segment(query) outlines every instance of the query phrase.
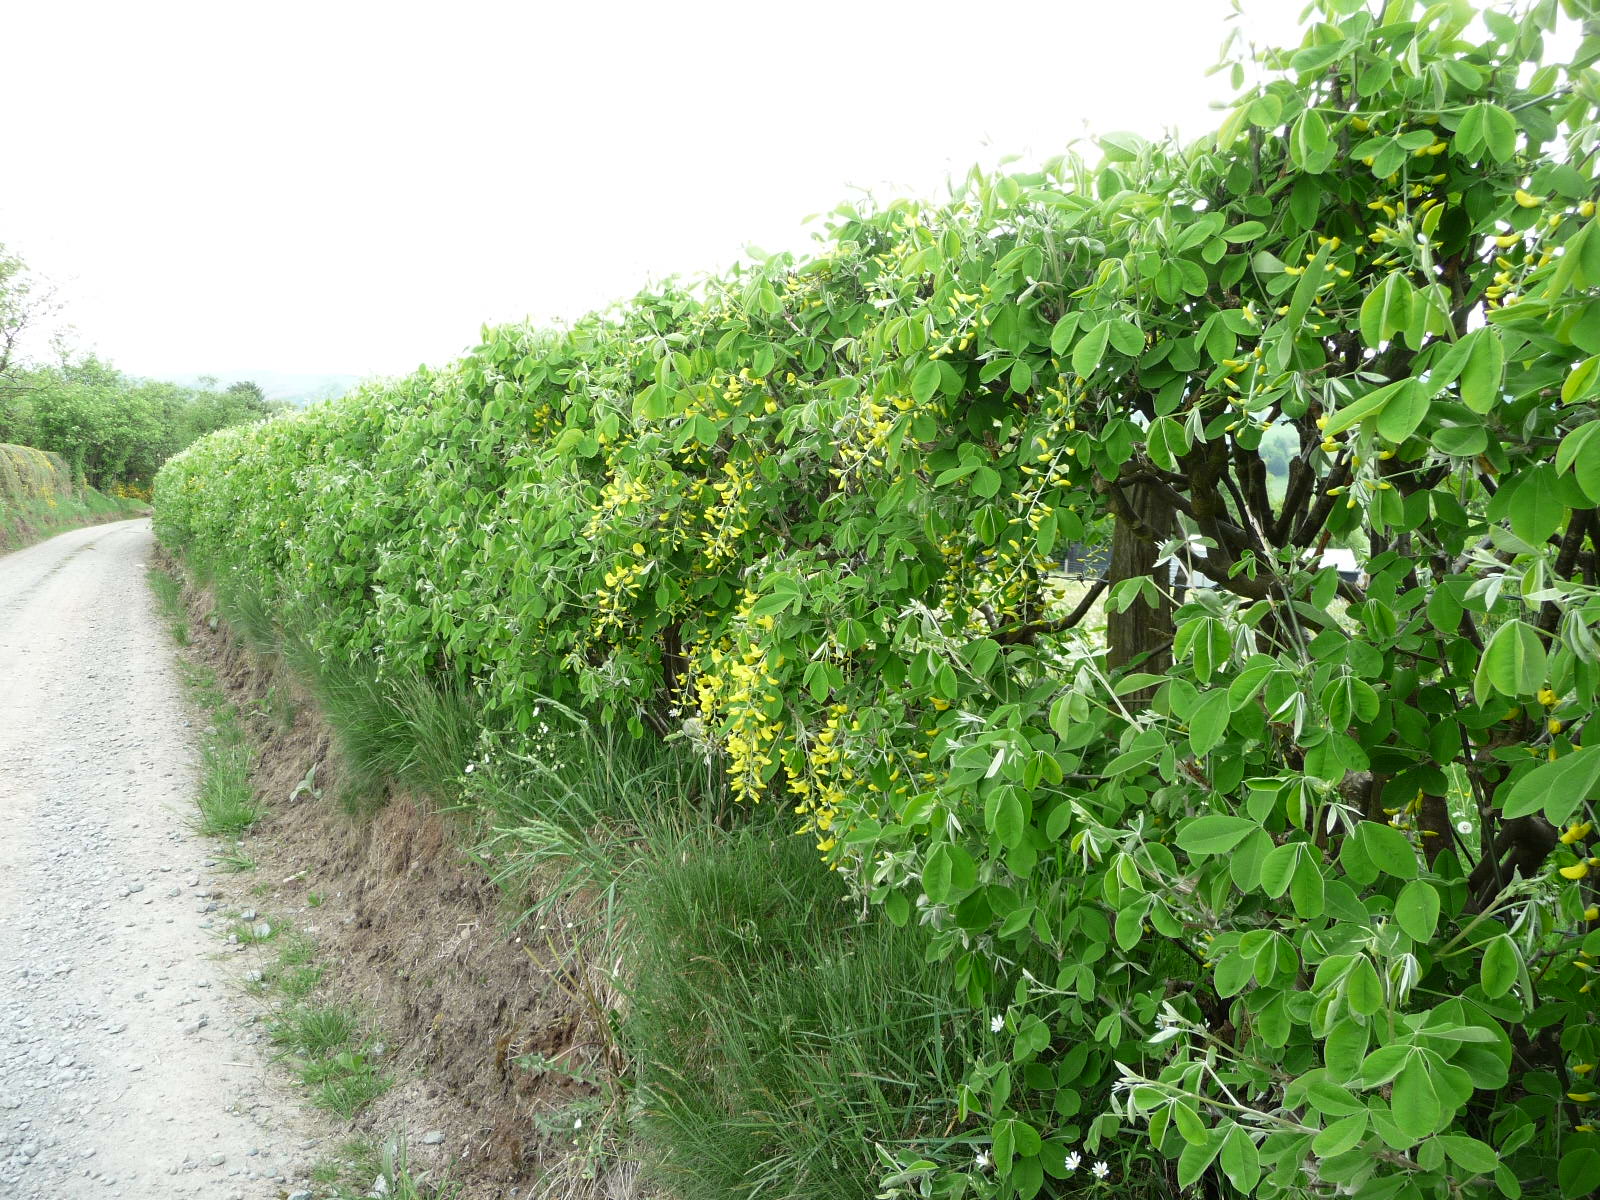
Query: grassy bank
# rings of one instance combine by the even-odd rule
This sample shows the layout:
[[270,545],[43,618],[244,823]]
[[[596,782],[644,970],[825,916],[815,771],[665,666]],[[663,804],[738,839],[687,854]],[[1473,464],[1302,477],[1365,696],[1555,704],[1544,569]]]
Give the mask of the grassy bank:
[[106,495],[89,487],[75,487],[69,465],[60,456],[23,446],[0,444],[0,553],[14,551],[73,528],[136,516],[148,511],[146,503],[138,499]]
[[[268,609],[243,590],[208,580],[221,623],[256,654],[269,656],[304,686],[338,745],[337,783],[318,797],[359,821],[372,818],[399,791],[447,813],[461,848],[488,874],[504,898],[505,938],[521,938],[536,958],[545,951],[589,1014],[594,1040],[575,1054],[519,1055],[516,1068],[560,1076],[580,1086],[568,1102],[532,1121],[564,1149],[534,1172],[534,1196],[595,1197],[633,1177],[682,1200],[870,1197],[882,1172],[879,1145],[906,1155],[963,1141],[942,1101],[981,1048],[987,1026],[957,1002],[946,965],[928,962],[925,931],[897,926],[850,903],[844,879],[824,868],[777,807],[733,805],[723,775],[692,744],[631,739],[569,707],[544,703],[533,736],[509,753],[462,689],[407,673],[387,674],[371,663],[319,659],[294,636],[303,621]],[[277,1032],[296,1037],[322,976],[285,962],[263,980],[286,1004]],[[238,796],[233,739],[221,727],[207,754],[207,794]],[[175,580],[155,576],[176,639],[189,638]],[[302,1047],[295,1061],[340,1063],[338,1054],[314,1060]],[[203,821],[216,826],[220,815],[202,805]]]

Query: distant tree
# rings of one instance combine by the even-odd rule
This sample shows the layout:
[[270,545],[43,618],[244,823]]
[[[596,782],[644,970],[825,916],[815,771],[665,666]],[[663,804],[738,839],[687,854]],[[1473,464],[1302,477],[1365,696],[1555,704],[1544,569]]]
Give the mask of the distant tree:
[[1285,477],[1289,473],[1290,465],[1300,453],[1300,438],[1293,425],[1281,423],[1269,427],[1262,435],[1259,452],[1269,474],[1278,477]]
[[21,348],[24,332],[39,321],[50,305],[49,293],[40,289],[35,279],[30,276],[25,262],[0,243],[0,440],[11,439],[10,431],[16,420],[17,397],[23,386],[21,379],[24,371]]

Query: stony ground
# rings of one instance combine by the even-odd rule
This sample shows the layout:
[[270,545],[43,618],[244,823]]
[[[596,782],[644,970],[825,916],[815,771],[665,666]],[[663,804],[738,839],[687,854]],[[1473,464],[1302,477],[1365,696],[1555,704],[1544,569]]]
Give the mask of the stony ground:
[[324,1141],[271,1067],[259,1009],[240,988],[247,965],[226,940],[205,841],[188,830],[196,779],[192,721],[173,672],[170,637],[158,620],[144,575],[154,546],[147,520],[78,530],[0,560],[0,1197],[18,1200],[201,1198],[249,1200],[295,1196]]

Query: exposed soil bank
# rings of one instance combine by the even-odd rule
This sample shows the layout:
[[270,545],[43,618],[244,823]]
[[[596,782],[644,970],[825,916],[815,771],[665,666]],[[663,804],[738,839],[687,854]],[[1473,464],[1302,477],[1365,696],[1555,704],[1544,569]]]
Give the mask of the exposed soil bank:
[[522,1055],[578,1066],[593,1059],[601,1039],[579,982],[589,971],[562,920],[511,931],[498,893],[480,866],[468,860],[450,820],[413,798],[395,794],[373,815],[349,815],[338,806],[340,767],[330,731],[281,664],[246,650],[215,617],[209,595],[190,592],[191,657],[213,669],[260,751],[254,781],[269,814],[242,843],[258,869],[235,877],[236,902],[289,921],[315,939],[328,976],[323,993],[354,1003],[380,1031],[386,1046],[384,1066],[396,1085],[355,1120],[357,1129],[379,1139],[402,1132],[410,1144],[412,1165],[466,1184],[465,1197],[629,1197],[636,1194],[630,1177],[583,1181],[571,1159],[569,1134],[556,1128],[553,1113],[595,1090],[565,1074],[518,1064]]

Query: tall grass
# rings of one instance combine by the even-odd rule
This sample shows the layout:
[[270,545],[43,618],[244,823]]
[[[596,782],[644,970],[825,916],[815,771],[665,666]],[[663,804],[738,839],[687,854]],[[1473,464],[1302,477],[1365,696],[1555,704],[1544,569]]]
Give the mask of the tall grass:
[[780,822],[763,820],[727,832],[710,827],[640,864],[623,889],[622,907],[632,953],[630,1001],[621,1036],[635,1066],[638,1093],[635,1135],[662,1180],[679,1200],[836,1200],[873,1196],[880,1162],[873,1147],[944,1144],[952,1114],[948,1104],[980,1039],[971,1014],[957,1002],[945,966],[924,962],[925,936],[918,928],[898,929],[876,915],[860,921],[839,878],[822,869],[809,842],[784,835]]
[[231,714],[215,713],[214,718],[218,733],[207,738],[202,748],[202,781],[196,800],[199,812],[196,828],[203,835],[235,838],[246,831],[264,815],[264,809],[257,803],[251,780],[253,755]]
[[881,1163],[873,1147],[944,1141],[948,1104],[980,1036],[969,1013],[954,1001],[946,966],[926,964],[923,931],[895,928],[876,913],[862,921],[840,877],[824,869],[809,841],[794,837],[782,809],[731,809],[715,769],[684,745],[629,739],[557,705],[544,705],[533,751],[475,771],[471,801],[487,825],[480,854],[524,920],[558,905],[563,916],[588,915],[586,958],[622,966],[612,984],[626,993],[625,1017],[608,1024],[627,1071],[611,1085],[627,1093],[632,1126],[623,1138],[678,1200],[740,1200],[761,1197],[831,1200],[871,1196]]
[[391,784],[446,802],[459,792],[464,769],[479,744],[481,722],[476,704],[464,687],[447,678],[427,679],[409,671],[385,672],[375,663],[330,660],[299,646],[290,658],[310,685],[337,743],[343,768],[341,799],[351,810],[368,810],[382,803]]
[[478,851],[492,878],[518,907],[518,921],[555,905],[607,914],[609,926],[618,885],[633,867],[652,853],[650,846],[676,844],[695,829],[726,817],[727,796],[720,773],[685,749],[653,739],[635,739],[560,704],[547,701],[541,705],[531,737],[518,751],[477,763],[464,795],[483,832]]

